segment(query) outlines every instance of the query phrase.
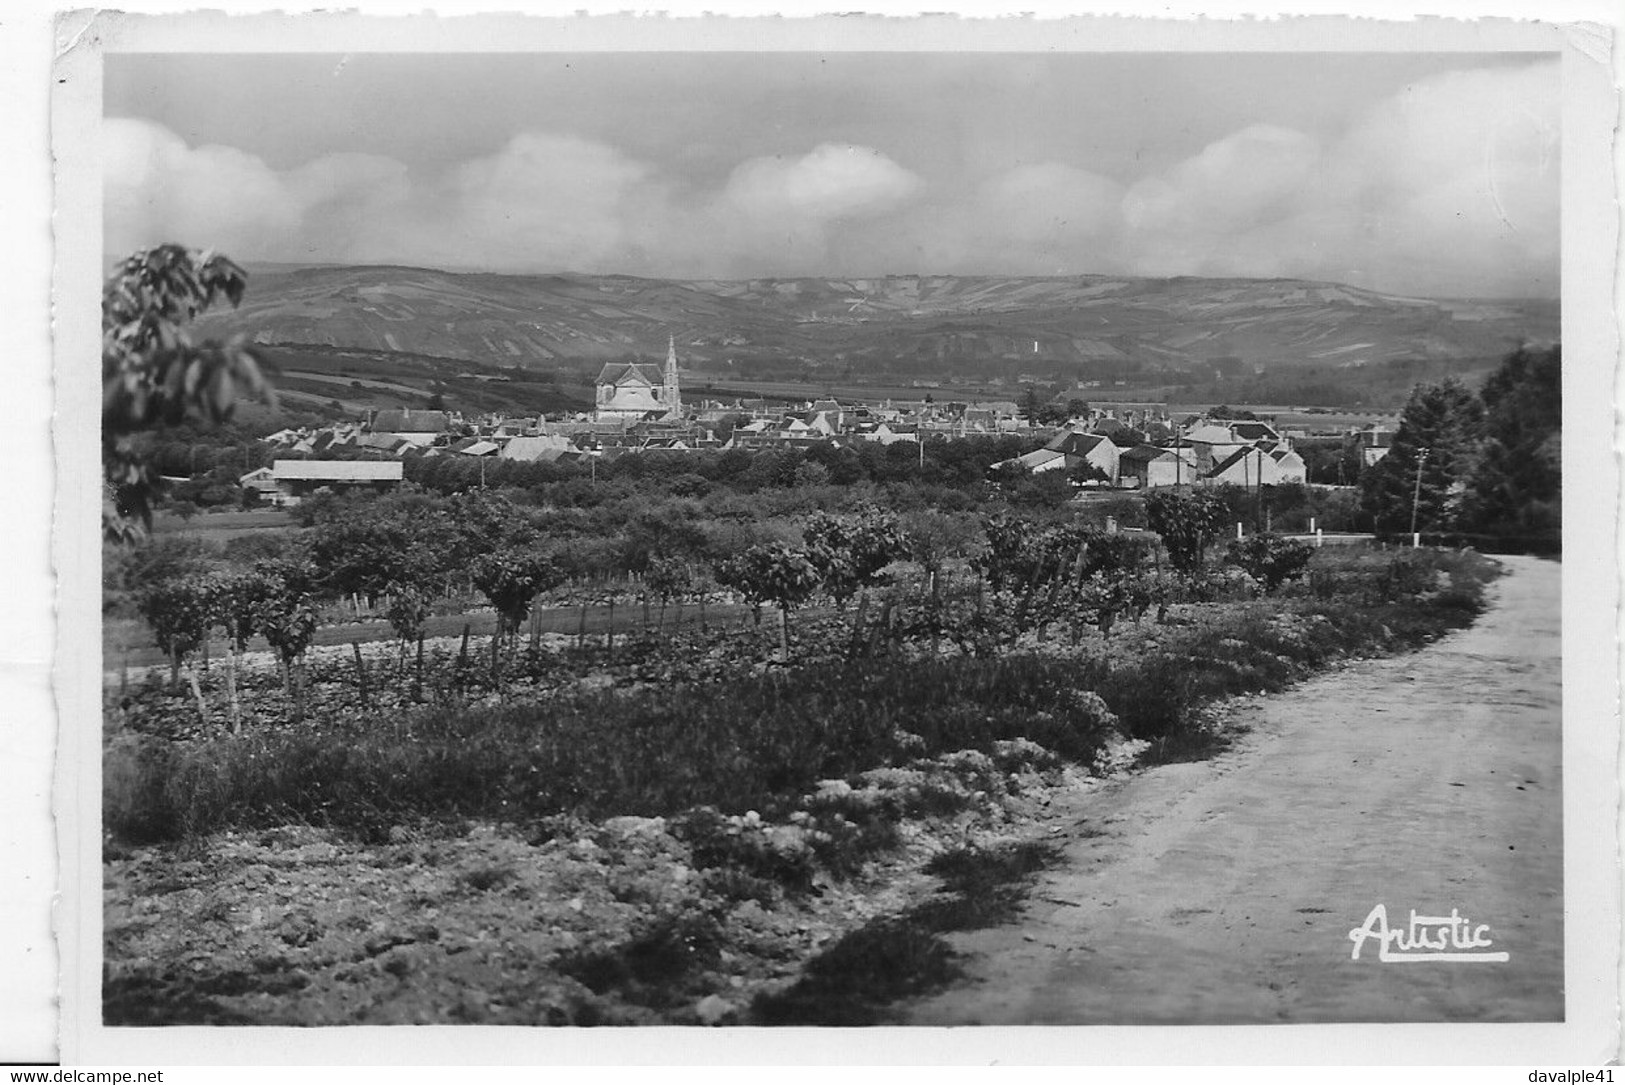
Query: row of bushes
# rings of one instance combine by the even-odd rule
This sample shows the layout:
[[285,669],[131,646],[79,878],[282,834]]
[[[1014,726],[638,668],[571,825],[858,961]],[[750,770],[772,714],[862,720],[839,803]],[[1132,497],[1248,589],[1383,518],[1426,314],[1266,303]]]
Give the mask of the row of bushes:
[[402,712],[394,721],[343,715],[310,726],[177,744],[126,733],[113,738],[105,761],[106,828],[129,842],[173,840],[226,828],[302,822],[375,830],[419,817],[478,816],[520,819],[567,812],[589,817],[672,814],[699,805],[772,813],[820,779],[844,777],[960,749],[989,750],[998,742],[1024,737],[1074,762],[1090,765],[1113,733],[1164,743],[1188,736],[1202,706],[1224,695],[1278,689],[1339,654],[1403,648],[1470,622],[1480,605],[1488,564],[1475,555],[1423,552],[1361,559],[1340,555],[1323,570],[1337,587],[1330,595],[1307,585],[1289,597],[1209,608],[1195,624],[1155,627],[1155,641],[1126,659],[1033,653],[996,658],[833,660],[747,678],[612,692],[575,692],[540,705],[434,707]]
[[567,695],[541,706],[432,708],[404,714],[393,727],[373,719],[337,718],[316,726],[184,745],[125,734],[113,739],[104,774],[107,828],[131,842],[174,839],[227,827],[306,822],[354,827],[438,815],[529,817],[568,812],[589,816],[670,814],[697,805],[770,811],[814,782],[947,751],[989,748],[995,741],[1026,736],[1077,761],[1089,762],[1116,723],[1099,698],[1077,691],[1074,665],[1025,655],[998,660],[960,660],[905,667],[883,662],[826,664],[738,681]]

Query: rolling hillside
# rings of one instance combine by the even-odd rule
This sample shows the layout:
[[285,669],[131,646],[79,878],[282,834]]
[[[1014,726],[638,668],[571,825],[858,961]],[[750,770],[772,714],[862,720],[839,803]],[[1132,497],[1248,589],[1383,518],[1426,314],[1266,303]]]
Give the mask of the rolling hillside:
[[572,274],[521,276],[372,266],[254,269],[242,309],[204,319],[210,332],[245,331],[257,342],[366,349],[532,368],[664,353],[667,334],[675,334],[686,368],[750,376],[749,366],[833,367],[856,379],[956,372],[981,378],[1022,373],[1128,378],[1157,374],[1204,381],[1214,375],[1215,363],[1248,372],[1286,368],[1329,372],[1401,359],[1440,361],[1494,357],[1521,339],[1543,341],[1557,338],[1556,302],[1470,302],[1396,297],[1333,284],[1289,280],[1072,278],[919,277],[831,280],[674,281]]

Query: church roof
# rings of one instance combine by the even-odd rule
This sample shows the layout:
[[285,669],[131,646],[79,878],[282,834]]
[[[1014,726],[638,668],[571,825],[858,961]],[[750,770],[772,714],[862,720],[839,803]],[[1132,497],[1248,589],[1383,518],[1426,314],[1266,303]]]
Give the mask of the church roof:
[[613,384],[618,385],[633,380],[639,380],[652,386],[664,384],[664,377],[652,367],[637,363],[606,363],[597,380],[598,385]]

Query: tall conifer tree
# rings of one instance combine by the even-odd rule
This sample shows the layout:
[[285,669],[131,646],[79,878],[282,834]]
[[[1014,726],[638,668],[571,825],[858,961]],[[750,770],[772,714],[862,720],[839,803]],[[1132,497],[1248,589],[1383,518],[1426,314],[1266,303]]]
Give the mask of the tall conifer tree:
[[1458,527],[1466,479],[1472,471],[1483,426],[1483,407],[1475,395],[1452,377],[1437,385],[1416,386],[1405,408],[1389,454],[1361,475],[1362,504],[1379,534],[1404,533],[1413,529],[1423,533],[1454,530]]

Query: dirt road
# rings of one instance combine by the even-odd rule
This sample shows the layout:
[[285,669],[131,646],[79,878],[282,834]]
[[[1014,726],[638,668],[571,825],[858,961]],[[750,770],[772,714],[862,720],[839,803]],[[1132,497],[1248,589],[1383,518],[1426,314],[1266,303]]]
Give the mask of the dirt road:
[[[903,1009],[916,1024],[1115,1024],[1426,1021],[1549,1021],[1563,1018],[1559,565],[1534,559],[1506,558],[1509,574],[1491,586],[1492,606],[1475,625],[1413,655],[1354,664],[1283,694],[1244,702],[1238,711],[1250,731],[1232,751],[1212,761],[1161,767],[1078,797],[1058,821],[1066,859],[1040,880],[1019,923],[954,937],[968,955],[969,981]],[[1349,935],[1380,902],[1394,926],[1409,925],[1410,915],[1466,917],[1510,957],[1506,962],[1378,961],[1376,940],[1366,942],[1357,961]]]

